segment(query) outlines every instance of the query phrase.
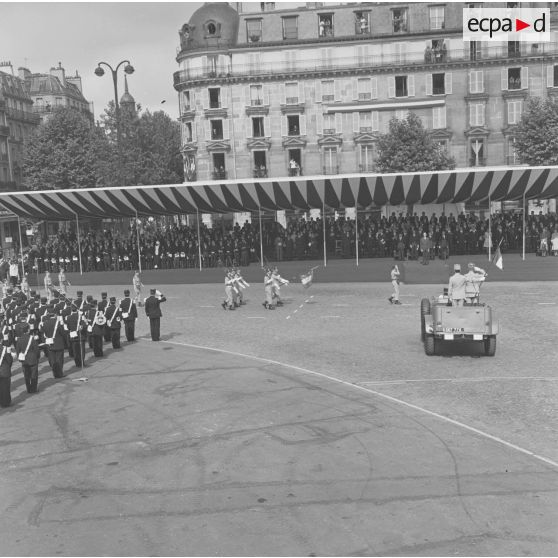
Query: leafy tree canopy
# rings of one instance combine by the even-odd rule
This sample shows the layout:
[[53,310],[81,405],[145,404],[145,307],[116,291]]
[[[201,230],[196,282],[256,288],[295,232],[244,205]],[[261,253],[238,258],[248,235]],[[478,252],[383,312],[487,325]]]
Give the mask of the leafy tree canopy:
[[424,127],[419,117],[413,113],[409,113],[404,120],[392,118],[389,123],[389,132],[380,137],[377,144],[378,156],[376,164],[379,171],[385,173],[431,171],[451,169],[455,168],[455,160],[447,154],[444,148],[435,143],[430,134]]
[[26,144],[23,164],[24,180],[26,187],[33,190],[52,189],[85,188],[103,186],[98,174],[98,162],[109,155],[110,147],[102,132],[80,111],[66,107],[57,107],[50,118],[39,126]]
[[515,149],[522,163],[535,166],[558,165],[558,102],[550,99],[531,98],[515,131]]

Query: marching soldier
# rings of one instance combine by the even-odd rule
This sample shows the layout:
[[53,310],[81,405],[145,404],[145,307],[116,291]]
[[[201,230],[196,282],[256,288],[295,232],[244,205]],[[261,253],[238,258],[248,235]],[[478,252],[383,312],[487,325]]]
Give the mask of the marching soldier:
[[71,306],[73,301],[67,297],[64,302],[64,308],[60,311],[60,315],[62,319],[62,323],[64,334],[64,339],[65,347],[68,351],[68,355],[72,358],[74,358],[73,345],[70,339],[69,335],[69,331],[67,323],[67,317],[71,314],[72,310]]
[[61,325],[61,318],[55,314],[54,306],[49,306],[46,314],[39,328],[44,337],[44,342],[48,350],[48,360],[53,373],[54,378],[61,378],[65,375],[63,374],[64,356],[64,340],[63,329]]
[[145,301],[145,308],[146,314],[150,320],[150,330],[152,341],[160,341],[160,318],[163,316],[160,308],[160,303],[165,302],[166,298],[159,292],[155,289],[150,289],[150,296]]
[[28,393],[38,393],[38,380],[39,348],[38,341],[31,331],[29,326],[25,321],[18,324],[20,333],[16,341],[15,347],[19,362],[22,364],[23,372]]
[[105,328],[109,330],[111,335],[110,339],[112,343],[113,348],[117,349],[121,348],[120,341],[121,319],[122,321],[120,308],[116,306],[116,298],[111,296],[109,305],[105,311],[106,323]]
[[71,344],[75,363],[77,367],[81,367],[85,366],[85,347],[86,329],[87,323],[74,304],[71,309],[71,312],[66,319],[66,323],[68,328],[70,345]]
[[92,302],[92,308],[88,310],[87,317],[89,324],[87,328],[91,339],[94,356],[99,357],[103,357],[103,343],[104,327],[106,320],[104,312],[94,299]]
[[277,300],[276,303],[277,306],[283,306],[283,302],[280,295],[280,285],[289,285],[289,280],[283,279],[280,275],[277,267],[274,267],[272,274],[273,283],[272,284],[272,288],[273,298]]
[[127,341],[131,342],[135,341],[135,322],[137,318],[137,307],[130,295],[130,291],[125,289],[124,294],[125,298],[120,302],[120,308],[125,327],[125,333]]
[[9,346],[2,344],[0,356],[0,407],[7,407],[11,405],[11,377],[12,373],[13,355]]
[[273,286],[274,280],[272,276],[272,272],[270,269],[266,269],[266,273],[264,279],[264,283],[265,301],[263,304],[266,309],[270,310],[274,310],[275,306],[273,302]]
[[47,310],[47,297],[41,297],[39,306],[35,309],[35,316],[37,320],[37,324],[38,322],[39,324]]

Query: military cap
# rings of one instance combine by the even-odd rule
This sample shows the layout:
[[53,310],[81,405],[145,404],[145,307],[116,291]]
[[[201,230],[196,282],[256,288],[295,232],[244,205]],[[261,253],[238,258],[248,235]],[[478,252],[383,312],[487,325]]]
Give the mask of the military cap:
[[54,299],[55,298],[59,299],[61,295],[59,291],[58,290],[54,290],[54,294],[53,292]]
[[150,293],[151,295],[155,295],[156,293],[156,289],[150,289]]
[[47,297],[41,297],[40,300],[41,304],[46,304],[48,300]]
[[77,291],[77,293],[76,293],[78,298],[82,297],[83,295],[83,291]]
[[31,289],[30,294],[31,297],[35,297],[37,294],[36,290],[32,290]]
[[126,289],[125,291],[124,289],[124,296],[127,297],[130,295],[130,290]]
[[454,264],[454,271],[461,271],[461,267],[460,264]]
[[107,292],[102,292],[101,295],[102,299],[106,299],[108,295],[107,296]]
[[93,299],[93,295],[90,295],[90,294],[86,296],[86,300],[87,302],[91,302]]
[[96,306],[98,303],[99,302],[95,299],[92,299],[90,302],[91,305]]
[[110,297],[110,303],[115,303],[116,301],[116,297]]

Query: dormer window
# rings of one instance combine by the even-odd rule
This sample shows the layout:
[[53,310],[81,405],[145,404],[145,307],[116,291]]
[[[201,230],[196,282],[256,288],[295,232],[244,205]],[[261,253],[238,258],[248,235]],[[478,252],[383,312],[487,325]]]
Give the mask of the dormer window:
[[318,17],[319,37],[325,37],[334,35],[333,28],[333,14],[332,13],[328,14],[319,14]]
[[220,36],[221,24],[214,21],[209,21],[204,24],[205,36],[205,38],[214,37],[218,37]]

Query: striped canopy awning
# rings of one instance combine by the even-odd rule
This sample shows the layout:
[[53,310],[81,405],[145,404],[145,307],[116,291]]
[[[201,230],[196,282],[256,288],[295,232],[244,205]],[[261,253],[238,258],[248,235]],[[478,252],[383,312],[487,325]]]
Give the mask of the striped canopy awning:
[[359,174],[214,181],[166,185],[134,186],[99,189],[76,189],[5,193],[0,193],[0,207],[21,217],[57,220],[70,220],[79,217],[122,217],[206,213],[223,213],[268,210],[327,208],[338,209],[357,206],[360,210],[373,206],[469,202],[494,201],[553,198],[558,197],[558,167],[515,167],[504,168],[461,169],[450,171],[392,174]]

